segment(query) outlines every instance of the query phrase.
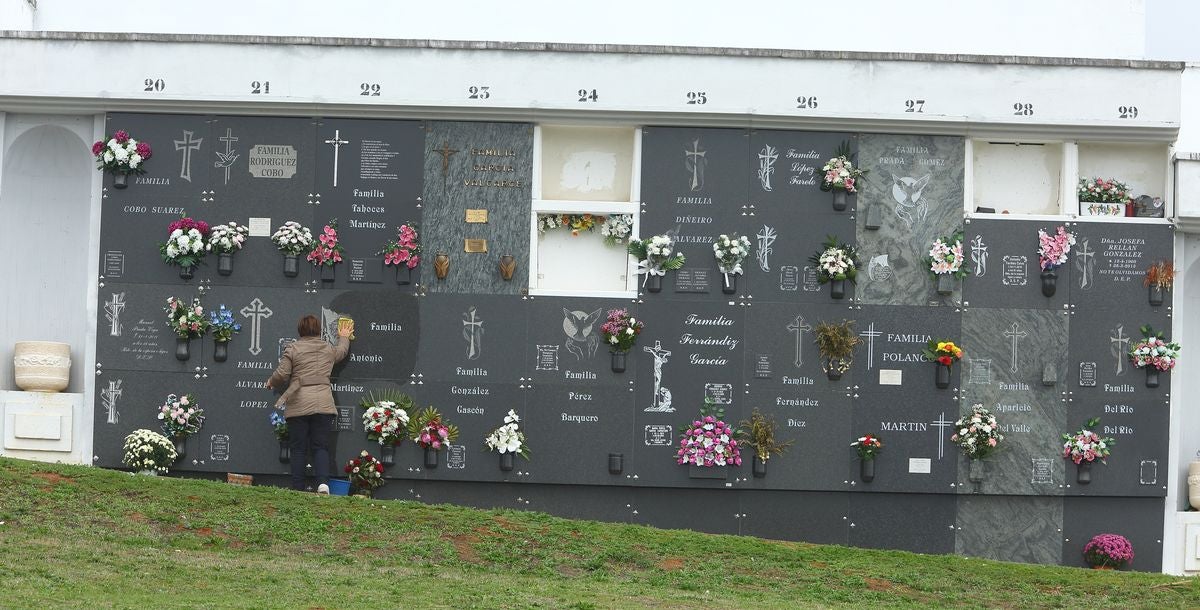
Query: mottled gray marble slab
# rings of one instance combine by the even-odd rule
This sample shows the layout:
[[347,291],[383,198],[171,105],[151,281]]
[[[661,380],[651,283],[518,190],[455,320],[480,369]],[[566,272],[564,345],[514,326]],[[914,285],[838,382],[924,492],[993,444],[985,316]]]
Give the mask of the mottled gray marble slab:
[[959,496],[957,504],[955,554],[992,559],[1044,564],[1059,564],[1062,558],[1063,499],[1046,497],[978,496]]

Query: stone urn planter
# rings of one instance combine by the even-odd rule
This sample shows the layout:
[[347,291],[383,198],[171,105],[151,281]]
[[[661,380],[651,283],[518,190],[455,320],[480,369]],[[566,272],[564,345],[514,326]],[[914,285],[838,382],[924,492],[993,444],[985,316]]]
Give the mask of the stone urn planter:
[[67,388],[69,382],[71,361],[70,351],[71,346],[67,343],[39,341],[23,341],[15,343],[13,361],[15,372],[15,383],[20,390],[34,392],[59,392]]
[[1189,503],[1192,508],[1200,510],[1200,461],[1194,461],[1189,464],[1187,481],[1189,490]]

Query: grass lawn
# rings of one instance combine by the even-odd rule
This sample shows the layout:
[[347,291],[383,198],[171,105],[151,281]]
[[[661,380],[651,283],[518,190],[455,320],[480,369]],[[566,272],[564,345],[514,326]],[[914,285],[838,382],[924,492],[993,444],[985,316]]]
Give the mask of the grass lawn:
[[316,496],[267,487],[242,488],[218,482],[147,477],[83,467],[0,459],[0,608],[218,607],[271,608],[531,608],[814,608],[837,607],[1175,608],[1200,607],[1200,582],[1168,576],[1005,563],[985,560],[783,542],[563,519],[533,512],[489,511],[407,502]]

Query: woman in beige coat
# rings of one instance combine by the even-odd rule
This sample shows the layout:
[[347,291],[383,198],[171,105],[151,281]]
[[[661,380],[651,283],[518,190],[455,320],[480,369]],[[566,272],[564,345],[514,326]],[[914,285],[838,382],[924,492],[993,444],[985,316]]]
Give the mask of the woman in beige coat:
[[330,383],[330,374],[335,363],[344,359],[348,355],[353,328],[353,321],[339,319],[337,347],[332,346],[322,338],[320,324],[315,316],[309,315],[300,319],[297,327],[300,339],[287,347],[275,371],[266,383],[268,388],[285,388],[275,406],[283,410],[288,426],[292,483],[293,489],[304,490],[309,446],[313,451],[312,459],[318,482],[318,493],[329,494],[328,484],[330,465],[328,441],[336,414]]

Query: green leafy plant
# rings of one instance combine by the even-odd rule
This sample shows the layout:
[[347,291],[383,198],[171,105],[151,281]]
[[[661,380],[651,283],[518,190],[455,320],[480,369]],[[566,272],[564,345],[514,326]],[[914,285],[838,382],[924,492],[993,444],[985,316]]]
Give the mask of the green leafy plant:
[[795,443],[793,439],[783,442],[778,441],[775,436],[777,425],[774,419],[769,416],[763,414],[755,407],[750,418],[739,423],[738,437],[746,444],[754,448],[758,458],[764,462],[768,461],[772,454],[783,454],[788,447]]
[[457,426],[444,421],[439,411],[431,405],[411,416],[408,423],[408,432],[413,441],[423,448],[429,449],[440,450],[457,439],[459,431]]

